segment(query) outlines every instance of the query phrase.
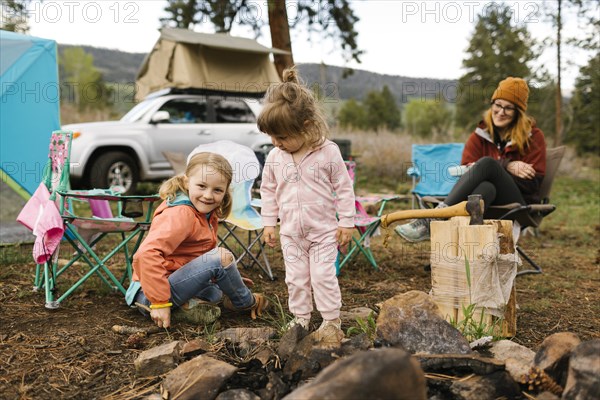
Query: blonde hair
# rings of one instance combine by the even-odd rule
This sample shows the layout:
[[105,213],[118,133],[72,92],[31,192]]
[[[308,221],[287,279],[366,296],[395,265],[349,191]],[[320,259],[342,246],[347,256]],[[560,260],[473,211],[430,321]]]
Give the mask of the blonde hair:
[[511,141],[513,146],[517,148],[520,154],[524,153],[529,144],[530,134],[532,128],[535,124],[534,118],[530,116],[523,110],[517,107],[515,110],[515,114],[513,119],[504,132],[503,136],[500,138],[500,133],[495,130],[492,118],[492,111],[491,107],[484,113],[483,119],[491,136],[494,141],[497,139],[507,139]]
[[220,205],[216,210],[217,215],[220,219],[228,216],[232,208],[232,196],[230,192],[230,187],[233,175],[232,167],[228,161],[222,156],[216,153],[202,152],[194,155],[188,163],[184,174],[180,174],[173,177],[162,183],[159,189],[159,194],[162,199],[172,201],[176,198],[178,192],[182,192],[187,195],[189,191],[187,177],[192,176],[201,166],[209,166],[222,175],[227,182],[227,186],[225,195]]
[[283,82],[271,85],[267,90],[264,99],[264,106],[258,118],[257,123],[259,130],[271,136],[288,136],[295,137],[300,136],[304,138],[309,147],[314,147],[322,143],[324,138],[328,136],[328,126],[315,98],[310,90],[302,84],[298,76],[296,68],[292,67],[283,71]]

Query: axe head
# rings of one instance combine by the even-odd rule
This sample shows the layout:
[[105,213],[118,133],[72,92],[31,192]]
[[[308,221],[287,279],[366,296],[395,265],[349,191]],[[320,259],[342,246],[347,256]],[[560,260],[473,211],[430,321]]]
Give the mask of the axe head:
[[467,202],[466,209],[470,217],[470,225],[483,225],[483,218],[484,206],[481,194],[476,194],[474,195],[469,195]]

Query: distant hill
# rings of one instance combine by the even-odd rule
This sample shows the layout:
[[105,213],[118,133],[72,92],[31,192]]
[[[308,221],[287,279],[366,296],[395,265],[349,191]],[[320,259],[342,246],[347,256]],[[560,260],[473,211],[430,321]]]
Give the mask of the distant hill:
[[[310,86],[318,84],[325,95],[346,100],[352,98],[360,100],[370,91],[382,89],[386,84],[394,95],[398,103],[406,103],[408,98],[422,96],[431,98],[441,91],[446,98],[455,98],[457,84],[456,80],[446,80],[427,78],[415,78],[382,74],[356,69],[352,75],[343,79],[344,67],[328,66],[314,63],[298,64],[299,71],[305,82]],[[147,53],[130,53],[117,50],[87,46],[80,46],[88,53],[92,54],[96,68],[102,73],[106,82],[123,83],[133,83],[140,67]],[[60,53],[66,48],[73,46],[59,44],[58,49]]]

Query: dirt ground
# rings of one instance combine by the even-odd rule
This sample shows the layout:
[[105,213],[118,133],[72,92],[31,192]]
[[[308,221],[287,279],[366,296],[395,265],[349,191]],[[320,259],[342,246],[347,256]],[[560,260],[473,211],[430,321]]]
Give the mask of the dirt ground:
[[[56,310],[45,310],[43,293],[31,293],[33,268],[31,264],[10,261],[4,254],[0,279],[0,399],[116,399],[137,398],[157,390],[160,379],[141,379],[136,377],[133,362],[141,351],[170,340],[191,340],[203,335],[203,328],[186,324],[179,324],[170,329],[143,339],[138,348],[131,348],[127,336],[114,333],[111,329],[114,324],[144,327],[152,326],[151,322],[126,306],[121,295],[107,292],[93,282],[89,282],[77,291]],[[516,283],[518,308],[517,334],[513,340],[534,350],[549,334],[565,331],[577,333],[583,341],[600,337],[599,251],[597,245],[600,234],[600,227],[595,225],[592,236],[583,240],[581,236],[565,237],[559,230],[543,231],[540,237],[526,236],[519,242],[544,268],[544,274],[519,276]],[[359,255],[354,262],[343,269],[340,278],[345,310],[361,306],[376,308],[376,304],[397,294],[412,290],[430,291],[431,286],[430,273],[423,268],[428,262],[429,242],[417,245],[405,244],[393,236],[389,248],[382,247],[382,236],[373,240],[372,247],[379,262],[380,270],[375,270]],[[243,273],[255,281],[254,291],[262,292],[273,298],[277,295],[285,305],[286,293],[283,268],[279,253],[273,250],[269,254],[277,280],[269,281],[257,267],[242,269]],[[224,313],[220,320],[221,327],[258,326],[270,325],[267,319],[252,321],[245,315]],[[223,355],[228,362],[235,362],[235,356]],[[316,325],[321,321],[315,316],[312,321]]]

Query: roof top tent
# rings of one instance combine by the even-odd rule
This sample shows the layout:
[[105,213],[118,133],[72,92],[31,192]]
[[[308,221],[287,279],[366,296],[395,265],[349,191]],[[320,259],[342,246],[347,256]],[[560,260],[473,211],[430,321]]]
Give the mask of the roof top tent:
[[282,50],[263,46],[254,40],[223,34],[213,34],[199,33],[184,29],[163,28],[159,39],[143,62],[136,79],[136,100],[140,101],[152,92],[168,88],[178,90],[196,89],[211,92],[233,92],[255,97],[261,97],[272,82],[281,82],[275,67],[270,58],[270,54],[287,54]]
[[16,222],[16,217],[27,199],[33,194],[41,181],[48,154],[48,146],[52,131],[60,128],[59,105],[60,107],[56,45],[55,41],[0,30],[0,165],[1,181],[0,203],[2,207],[0,222],[0,243],[8,243],[25,240],[21,237],[13,235],[14,231],[24,230],[31,236],[26,229]]

